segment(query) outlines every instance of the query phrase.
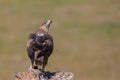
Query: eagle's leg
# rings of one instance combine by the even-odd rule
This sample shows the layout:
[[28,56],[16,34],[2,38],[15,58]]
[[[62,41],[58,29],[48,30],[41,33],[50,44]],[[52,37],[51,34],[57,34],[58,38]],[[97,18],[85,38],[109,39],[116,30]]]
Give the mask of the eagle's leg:
[[43,64],[42,67],[42,71],[45,71],[45,67],[48,61],[48,56],[44,56]]
[[40,50],[36,51],[35,50],[34,61],[35,59],[35,64],[34,69],[38,69],[37,59],[40,52]]
[[33,69],[34,64],[34,60],[32,59],[31,58],[31,63],[29,69],[29,70]]
[[32,69],[34,65],[34,60],[32,58],[31,63]]

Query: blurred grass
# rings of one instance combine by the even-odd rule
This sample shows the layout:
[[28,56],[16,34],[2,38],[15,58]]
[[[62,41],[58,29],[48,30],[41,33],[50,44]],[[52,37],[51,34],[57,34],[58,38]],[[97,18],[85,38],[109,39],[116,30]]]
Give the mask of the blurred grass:
[[53,20],[53,24],[51,26],[50,33],[53,35],[55,44],[54,52],[53,53],[49,60],[49,62],[46,68],[51,71],[70,71],[74,73],[75,73],[76,80],[119,80],[120,78],[120,42],[120,5],[120,1],[118,0],[62,0],[35,0],[37,1],[29,0],[0,0],[0,50],[1,54],[0,59],[0,80],[6,80],[13,79],[15,72],[20,71],[25,71],[28,69],[30,61],[29,60],[26,53],[26,46],[27,38],[29,33],[35,31],[39,26],[43,20],[49,19]]

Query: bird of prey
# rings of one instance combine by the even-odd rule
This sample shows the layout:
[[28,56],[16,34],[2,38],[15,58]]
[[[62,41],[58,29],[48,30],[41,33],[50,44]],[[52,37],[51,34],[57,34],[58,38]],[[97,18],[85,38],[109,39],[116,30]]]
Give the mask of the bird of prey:
[[29,37],[27,43],[27,49],[28,57],[29,57],[31,61],[31,65],[30,68],[33,68],[38,69],[38,65],[39,66],[41,65],[42,67],[43,72],[45,69],[45,67],[48,61],[48,59],[51,54],[53,50],[53,45],[54,47],[53,42],[53,37],[48,33],[49,31],[50,24],[53,22],[50,20],[48,20],[42,23],[42,24],[36,32],[32,33],[29,34]]

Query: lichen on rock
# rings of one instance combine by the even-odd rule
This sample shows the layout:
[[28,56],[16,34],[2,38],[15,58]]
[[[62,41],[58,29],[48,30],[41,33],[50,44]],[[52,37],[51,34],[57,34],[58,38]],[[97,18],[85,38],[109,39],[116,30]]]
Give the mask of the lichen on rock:
[[74,80],[74,74],[70,72],[60,72],[62,71],[57,72],[43,71],[36,69],[32,69],[26,72],[17,72],[15,75],[15,80]]

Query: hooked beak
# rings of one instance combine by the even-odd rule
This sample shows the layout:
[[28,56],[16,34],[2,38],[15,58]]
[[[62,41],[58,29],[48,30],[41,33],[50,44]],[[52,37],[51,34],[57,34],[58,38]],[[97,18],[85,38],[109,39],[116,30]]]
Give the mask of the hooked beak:
[[47,27],[49,27],[52,22],[51,20],[47,20],[44,25]]

